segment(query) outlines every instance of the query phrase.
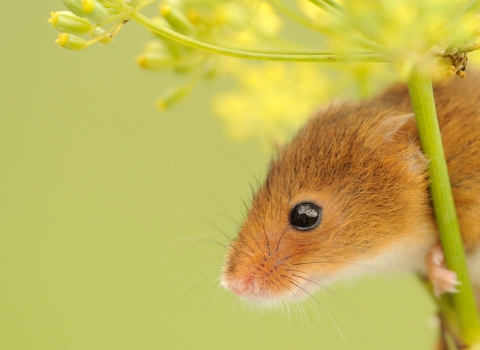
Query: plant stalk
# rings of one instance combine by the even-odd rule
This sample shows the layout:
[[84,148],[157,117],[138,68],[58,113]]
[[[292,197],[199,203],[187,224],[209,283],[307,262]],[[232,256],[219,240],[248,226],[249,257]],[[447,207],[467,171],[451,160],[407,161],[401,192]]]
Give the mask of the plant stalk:
[[191,47],[218,54],[232,57],[256,60],[272,61],[293,62],[388,62],[387,55],[379,53],[370,53],[362,54],[356,53],[334,54],[299,54],[263,53],[241,50],[230,49],[209,44],[193,39],[175,32],[156,23],[145,16],[138,12],[134,12],[130,15],[131,19],[137,22],[143,26],[165,37]]
[[429,67],[418,64],[413,69],[408,82],[408,87],[416,119],[423,151],[426,156],[430,161],[428,169],[431,195],[441,243],[445,257],[447,267],[455,272],[461,284],[457,287],[459,292],[452,295],[453,305],[457,316],[461,339],[467,344],[472,345],[480,340],[480,322],[472,287],[467,268],[464,251],[447,168],[435,106],[433,91]]

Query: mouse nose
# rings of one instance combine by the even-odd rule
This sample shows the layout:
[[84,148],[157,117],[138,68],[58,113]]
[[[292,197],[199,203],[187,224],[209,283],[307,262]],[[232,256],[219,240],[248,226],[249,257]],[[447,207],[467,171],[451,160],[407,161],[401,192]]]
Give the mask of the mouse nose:
[[227,282],[226,285],[227,289],[228,289],[240,296],[245,297],[249,296],[252,292],[254,287],[253,277],[246,277],[248,278],[244,278],[232,281]]

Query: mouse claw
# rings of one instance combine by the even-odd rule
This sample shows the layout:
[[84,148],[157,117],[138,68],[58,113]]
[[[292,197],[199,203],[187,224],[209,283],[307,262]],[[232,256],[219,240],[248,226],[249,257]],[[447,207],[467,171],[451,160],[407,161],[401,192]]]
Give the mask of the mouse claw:
[[456,273],[452,271],[445,268],[445,264],[444,255],[442,250],[440,244],[436,244],[425,257],[425,261],[427,269],[427,273],[430,280],[434,288],[434,293],[437,298],[439,298],[441,294],[448,293],[458,293],[457,286],[461,284],[457,279]]

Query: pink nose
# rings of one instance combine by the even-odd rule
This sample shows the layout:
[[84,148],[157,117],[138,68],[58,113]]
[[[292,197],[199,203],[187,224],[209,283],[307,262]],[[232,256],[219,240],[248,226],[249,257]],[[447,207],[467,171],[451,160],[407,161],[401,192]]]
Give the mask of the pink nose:
[[252,293],[254,285],[253,280],[250,276],[249,278],[246,278],[230,281],[224,284],[226,284],[226,288],[230,290],[240,296],[245,297],[249,296]]

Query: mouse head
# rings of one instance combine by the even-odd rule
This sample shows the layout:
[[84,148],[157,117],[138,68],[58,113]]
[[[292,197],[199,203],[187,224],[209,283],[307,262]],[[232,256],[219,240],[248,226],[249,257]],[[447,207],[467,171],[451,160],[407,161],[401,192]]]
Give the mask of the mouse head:
[[417,232],[425,217],[430,217],[426,176],[427,161],[420,151],[414,118],[412,114],[399,114],[387,108],[380,110],[364,105],[333,108],[311,120],[289,145],[283,149],[272,163],[265,181],[255,196],[248,214],[235,241],[230,245],[223,270],[222,285],[237,294],[251,299],[268,302],[283,299],[297,299],[326,284],[341,277],[355,275],[366,267],[383,264],[382,257],[390,255],[397,243],[412,247],[418,244]]

